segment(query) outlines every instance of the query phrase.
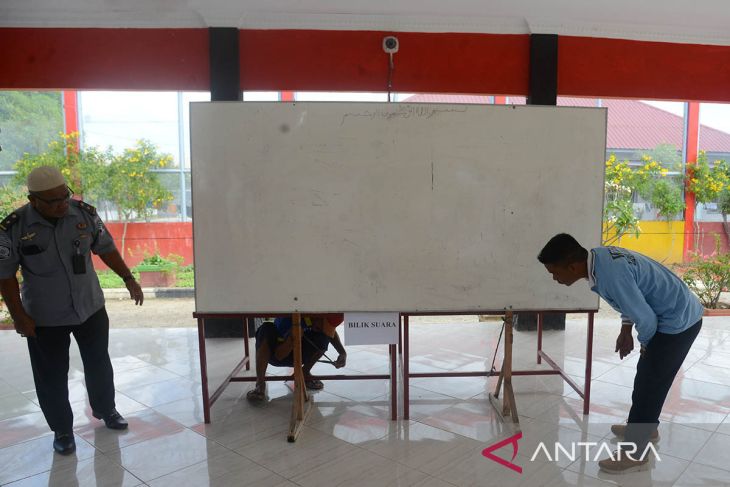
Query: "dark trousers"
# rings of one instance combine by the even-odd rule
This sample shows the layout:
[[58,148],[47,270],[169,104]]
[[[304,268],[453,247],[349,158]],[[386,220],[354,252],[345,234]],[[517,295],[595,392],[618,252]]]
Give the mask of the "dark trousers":
[[659,422],[659,417],[667,395],[672,385],[674,379],[686,357],[702,326],[702,319],[690,328],[678,334],[656,333],[650,341],[638,362],[632,397],[632,404],[625,433],[625,441],[636,443],[639,454],[643,453],[650,436],[656,429]]
[[62,433],[70,433],[73,428],[73,416],[68,397],[68,379],[70,336],[72,333],[78,345],[84,367],[85,381],[91,407],[94,412],[103,415],[115,408],[115,395],[112,366],[108,352],[109,320],[104,307],[78,326],[36,327],[36,336],[27,339],[36,390],[41,408],[51,430]]

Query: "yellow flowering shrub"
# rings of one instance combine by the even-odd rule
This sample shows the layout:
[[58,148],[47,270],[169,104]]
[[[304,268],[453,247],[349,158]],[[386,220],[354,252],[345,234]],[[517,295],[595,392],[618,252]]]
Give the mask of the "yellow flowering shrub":
[[620,240],[623,235],[630,233],[638,236],[640,232],[639,221],[633,206],[633,194],[639,194],[653,205],[664,218],[670,219],[685,208],[680,177],[671,173],[670,169],[650,155],[642,155],[640,167],[632,167],[628,161],[619,161],[613,153],[605,162],[605,197],[603,230],[605,238],[604,245],[609,245]]
[[78,140],[79,132],[67,133],[60,132],[48,145],[46,151],[38,154],[25,153],[14,165],[16,173],[12,182],[18,187],[25,187],[27,176],[35,167],[46,165],[58,168],[64,176],[73,190],[78,193],[83,193],[85,197],[98,197],[103,191],[101,187],[106,177],[105,173],[110,155],[110,151],[103,152],[95,147],[85,148],[80,147]]
[[121,155],[114,157],[109,166],[109,177],[108,184],[109,188],[108,199],[116,206],[123,221],[130,221],[136,218],[149,219],[154,209],[159,208],[165,203],[173,199],[172,193],[163,186],[157,174],[150,170],[167,167],[173,160],[172,155],[159,153],[157,148],[150,142],[146,140],[139,140],[133,148],[125,149]]
[[705,151],[700,151],[696,164],[687,165],[687,172],[686,181],[688,190],[695,194],[696,201],[699,203],[706,203],[718,201],[721,197],[722,193],[730,189],[730,177],[727,163],[724,161],[716,161],[712,169],[709,165]]

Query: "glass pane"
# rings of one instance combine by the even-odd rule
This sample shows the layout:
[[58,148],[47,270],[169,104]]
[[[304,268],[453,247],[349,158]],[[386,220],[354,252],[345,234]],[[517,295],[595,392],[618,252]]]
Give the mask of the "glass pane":
[[184,140],[182,145],[181,145],[183,153],[184,167],[189,170],[190,168],[190,155],[191,151],[190,146],[190,102],[210,102],[210,92],[181,92],[182,116],[182,125],[181,129]]
[[24,153],[39,153],[45,151],[49,142],[64,130],[61,92],[17,91],[0,91],[0,120],[2,124],[0,128],[0,171],[13,170],[14,163],[21,158]]
[[151,221],[180,221],[182,217],[182,203],[181,180],[181,174],[178,172],[155,172],[155,173],[163,187],[171,193],[173,197],[170,201],[164,203],[157,209],[153,213]]
[[373,92],[296,92],[295,97],[296,101],[340,101],[363,102],[387,102],[387,93]]
[[178,165],[180,151],[178,121],[178,96],[176,92],[79,92],[80,129],[84,146],[111,147],[115,153],[120,153],[125,149],[134,147],[138,140],[145,139],[155,144],[160,152],[173,155],[175,161],[174,166]]
[[407,103],[440,103],[463,104],[491,104],[493,100],[493,97],[484,95],[471,95],[443,94],[424,93],[418,94],[404,96],[397,101]]
[[279,101],[279,92],[273,91],[244,91],[242,95],[243,97],[243,101]]
[[[244,346],[243,339],[245,335],[245,321],[241,318],[216,318],[205,320],[205,343],[207,362],[207,374],[208,386],[210,394],[214,393],[230,373],[234,370],[244,357]],[[276,367],[268,367],[267,375],[287,372],[292,370]],[[236,375],[241,376],[250,376],[255,375],[255,361],[251,365],[251,371],[242,370]],[[254,334],[251,332],[249,342],[251,357],[254,361],[255,356]],[[234,389],[244,391],[249,388],[248,383],[239,388],[232,384],[227,391]],[[276,383],[270,382],[267,387],[268,391],[276,390]]]
[[[712,168],[721,161],[730,162],[730,104],[712,103],[701,103],[700,108],[699,150],[704,153],[707,163]],[[704,203],[698,203],[695,217],[696,221],[717,223],[723,221],[723,205],[719,204],[721,197],[713,201]],[[703,227],[700,233],[714,233],[725,229],[718,225]],[[725,188],[720,194],[728,194],[729,189]],[[727,211],[724,216],[727,218]]]

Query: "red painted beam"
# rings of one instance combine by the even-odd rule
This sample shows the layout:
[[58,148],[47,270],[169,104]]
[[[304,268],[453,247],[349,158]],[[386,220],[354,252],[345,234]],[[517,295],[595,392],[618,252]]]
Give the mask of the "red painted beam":
[[[113,89],[136,90],[209,90],[208,29],[84,29],[0,28],[0,44],[4,47],[3,68],[0,72],[0,89]],[[559,40],[558,90],[560,95],[730,102],[730,46],[714,46],[561,36]],[[241,64],[241,89],[246,90],[291,91],[385,91],[387,84],[387,56],[382,50],[382,38],[391,33],[374,31],[244,30],[239,32]],[[431,92],[512,95],[526,95],[528,86],[529,35],[395,32],[400,41],[400,50],[394,57],[393,90],[403,92]]]
[[81,29],[1,28],[0,43],[3,47],[3,67],[0,71],[0,88],[13,90],[38,89],[182,90],[209,90],[208,29]]
[[716,46],[579,37],[560,36],[558,51],[558,89],[560,94],[566,96],[579,96],[662,99],[708,101],[730,101],[730,46]]
[[[390,33],[373,31],[259,30],[241,30],[240,34],[241,86],[242,90],[341,91],[387,91],[388,57],[382,50],[382,38]],[[393,33],[399,40],[400,49],[394,56],[393,90],[403,92],[506,93],[526,95],[528,82],[529,36],[450,33]]]

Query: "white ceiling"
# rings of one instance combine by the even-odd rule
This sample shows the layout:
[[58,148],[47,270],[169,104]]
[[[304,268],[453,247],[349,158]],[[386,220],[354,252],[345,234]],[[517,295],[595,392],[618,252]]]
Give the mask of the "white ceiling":
[[519,34],[539,33],[707,44],[730,45],[730,2],[726,0],[386,0],[356,1],[352,0],[0,0],[0,27],[171,27],[196,28],[228,26],[244,29],[317,29],[440,32],[513,33]]

